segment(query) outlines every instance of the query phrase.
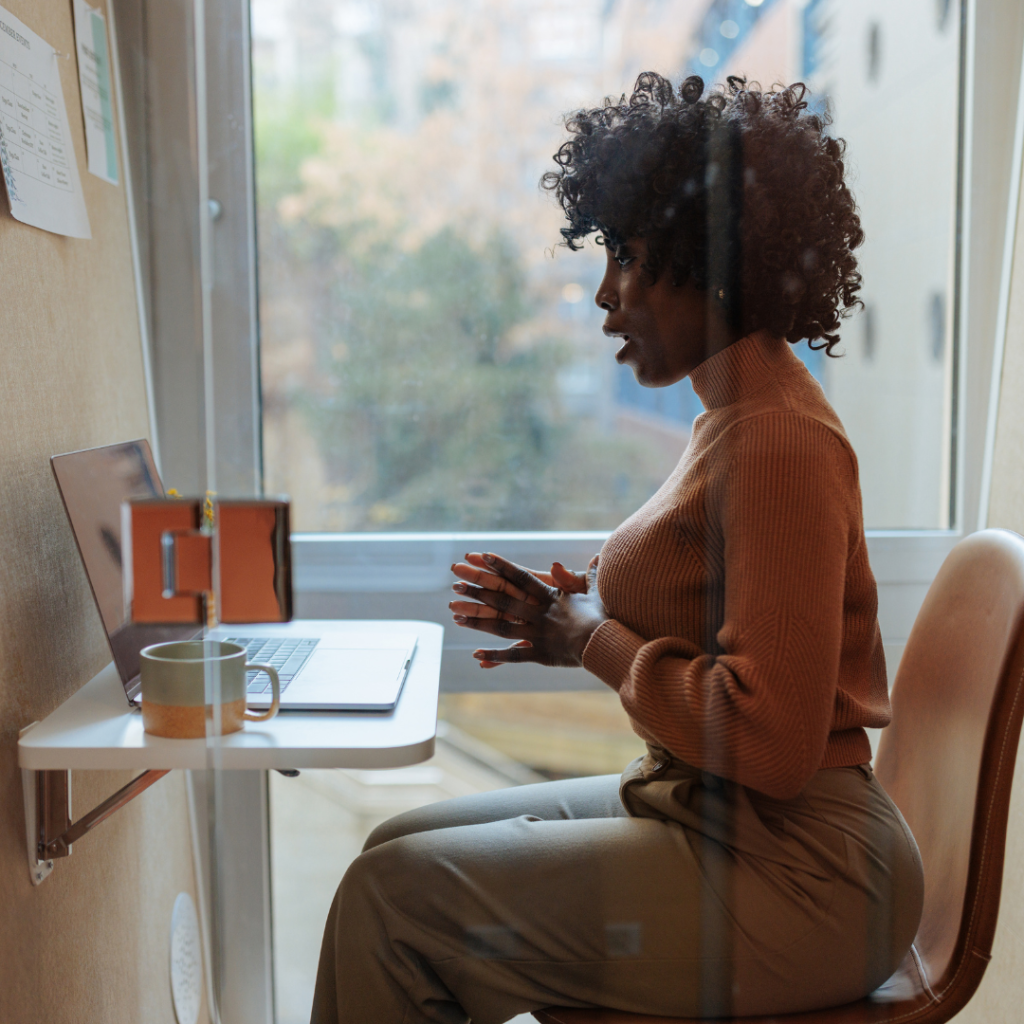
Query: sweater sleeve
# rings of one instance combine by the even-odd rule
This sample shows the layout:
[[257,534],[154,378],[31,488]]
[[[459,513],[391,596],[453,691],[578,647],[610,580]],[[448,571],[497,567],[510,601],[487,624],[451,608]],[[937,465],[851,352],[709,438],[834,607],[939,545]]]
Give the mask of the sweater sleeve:
[[842,639],[845,574],[851,523],[851,493],[857,493],[852,460],[839,438],[822,423],[795,413],[775,413],[739,422],[716,441],[715,470],[709,480],[709,516],[719,525],[724,541],[724,618],[716,636],[719,651],[711,654],[680,638],[664,637],[647,641],[616,620],[608,620],[595,631],[584,653],[584,665],[618,692],[624,708],[640,726],[674,754],[697,767],[781,799],[796,797],[819,767],[827,742],[835,704]]

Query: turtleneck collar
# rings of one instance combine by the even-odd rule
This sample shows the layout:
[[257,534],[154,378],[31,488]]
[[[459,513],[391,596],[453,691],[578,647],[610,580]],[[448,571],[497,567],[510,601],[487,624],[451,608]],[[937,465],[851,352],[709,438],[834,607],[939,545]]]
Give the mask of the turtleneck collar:
[[690,380],[697,395],[708,410],[730,405],[758,389],[768,377],[791,365],[798,358],[784,339],[774,337],[767,331],[761,330],[742,338],[703,362],[690,373]]

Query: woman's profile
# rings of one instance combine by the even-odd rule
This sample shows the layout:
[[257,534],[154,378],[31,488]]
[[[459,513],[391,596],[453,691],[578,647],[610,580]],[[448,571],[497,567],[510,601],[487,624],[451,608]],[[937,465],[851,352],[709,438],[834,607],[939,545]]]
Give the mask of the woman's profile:
[[786,1013],[842,1004],[866,995],[894,973],[918,929],[923,889],[920,856],[903,818],[872,775],[867,729],[887,726],[890,712],[874,582],[867,558],[856,457],[839,419],[791,345],[804,340],[834,357],[841,318],[856,306],[860,282],[854,251],[864,240],[854,199],[845,181],[844,143],[828,134],[828,116],[809,111],[802,84],[764,91],[736,78],[709,92],[697,76],[679,85],[645,72],[630,96],[569,116],[568,137],[543,183],[565,211],[564,243],[574,250],[590,235],[605,247],[607,267],[595,299],[605,314],[605,333],[620,340],[616,356],[647,387],[666,387],[688,377],[705,408],[676,469],[652,498],[614,532],[586,571],[525,569],[487,551],[455,565],[455,623],[495,637],[474,654],[484,669],[528,661],[585,668],[616,692],[649,751],[618,776],[571,779],[458,798],[400,815],[376,829],[340,884],[324,934],[312,1021],[495,1024],[548,1005],[607,1007],[655,1015],[699,1017]]

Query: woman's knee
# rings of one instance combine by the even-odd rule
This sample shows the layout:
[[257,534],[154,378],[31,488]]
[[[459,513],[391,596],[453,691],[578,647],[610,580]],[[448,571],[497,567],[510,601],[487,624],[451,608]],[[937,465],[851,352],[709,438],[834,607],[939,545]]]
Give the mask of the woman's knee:
[[381,823],[373,829],[367,838],[362,848],[363,854],[403,834],[400,830],[394,827],[395,818],[391,818]]
[[387,839],[376,846],[367,848],[348,865],[337,891],[336,904],[349,906],[369,900],[373,901],[374,894],[381,892],[392,881],[406,873],[401,862],[407,858],[404,844],[400,842],[385,846]]
[[435,805],[427,805],[426,807],[414,809],[391,817],[375,827],[366,840],[362,849],[364,853],[393,840],[412,834],[438,827],[432,820],[433,816],[429,812],[429,807]]
[[609,775],[527,785],[456,797],[423,806],[398,815],[384,822],[373,830],[363,847],[365,851],[402,836],[459,826],[492,823],[521,817],[525,815],[544,820],[561,820],[581,818],[625,817],[626,813],[618,797],[619,776]]
[[383,837],[381,842],[374,846],[369,845],[347,868],[338,890],[338,902],[343,907],[373,909],[376,914],[385,906],[403,906],[407,908],[420,903],[422,894],[436,884],[444,858],[438,856],[437,843],[419,833],[406,835],[398,834],[391,838]]
[[364,853],[392,840],[419,833],[435,831],[455,825],[472,823],[479,819],[486,820],[486,816],[474,814],[472,805],[467,806],[466,797],[456,797],[428,804],[399,814],[385,821],[372,830],[363,847]]

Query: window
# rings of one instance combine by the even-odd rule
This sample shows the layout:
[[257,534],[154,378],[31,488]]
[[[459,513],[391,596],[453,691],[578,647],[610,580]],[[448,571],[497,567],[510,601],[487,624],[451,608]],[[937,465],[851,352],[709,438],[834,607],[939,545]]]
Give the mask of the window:
[[[257,0],[253,9],[266,480],[268,489],[291,492],[297,529],[359,531],[611,529],[649,496],[676,463],[696,408],[690,389],[648,399],[615,367],[591,297],[603,271],[604,251],[592,245],[583,254],[555,251],[561,214],[537,187],[560,140],[559,113],[630,85],[643,60],[678,68],[685,59],[694,5],[672,5],[639,23],[597,0],[471,5],[454,3],[293,5]],[[651,32],[670,24],[658,53],[651,53]]]
[[[562,137],[559,114],[628,90],[640,69],[701,73],[710,83],[737,72],[762,83],[808,81],[813,105],[833,110],[836,133],[849,141],[849,164],[868,239],[860,253],[865,311],[844,326],[846,357],[835,362],[799,346],[848,429],[860,458],[867,525],[878,528],[946,528],[953,524],[951,423],[956,351],[953,339],[959,40],[932,0],[872,6],[847,0],[606,3],[595,0],[506,0],[489,4],[253,1],[253,20],[265,480],[267,489],[292,494],[296,529],[314,531],[604,530],[612,528],[647,498],[675,465],[700,405],[687,382],[665,391],[645,391],[613,360],[592,297],[603,268],[603,251],[591,244],[580,254],[557,248],[560,211],[537,185]],[[868,66],[851,44],[867,39]]]

